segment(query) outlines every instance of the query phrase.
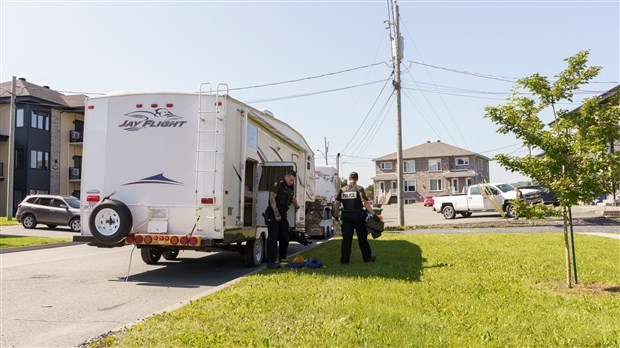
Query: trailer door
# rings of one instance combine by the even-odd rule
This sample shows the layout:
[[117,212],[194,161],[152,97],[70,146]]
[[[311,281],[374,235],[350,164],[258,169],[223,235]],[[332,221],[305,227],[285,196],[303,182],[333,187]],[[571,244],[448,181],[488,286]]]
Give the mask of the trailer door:
[[[267,162],[259,165],[258,169],[259,183],[258,187],[257,216],[257,226],[266,226],[263,214],[267,208],[269,203],[269,191],[275,182],[277,182],[282,179],[288,170],[296,170],[296,165],[292,162]],[[289,227],[295,227],[295,209],[289,207],[287,214],[287,219],[289,223]],[[297,197],[298,201],[301,198]],[[298,192],[295,189],[294,192]]]

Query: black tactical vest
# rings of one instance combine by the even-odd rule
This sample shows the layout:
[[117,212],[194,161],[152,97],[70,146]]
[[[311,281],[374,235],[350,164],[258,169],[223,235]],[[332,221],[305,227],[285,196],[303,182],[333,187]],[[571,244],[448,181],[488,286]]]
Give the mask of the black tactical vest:
[[342,202],[343,210],[344,212],[355,211],[362,211],[363,209],[362,197],[360,195],[360,190],[364,190],[361,186],[357,185],[349,186],[347,185],[341,189],[340,196],[340,201]]
[[276,197],[276,205],[280,213],[284,213],[287,212],[289,207],[292,203],[294,195],[293,187],[289,187],[284,180],[282,180],[274,185],[278,185],[278,189]]

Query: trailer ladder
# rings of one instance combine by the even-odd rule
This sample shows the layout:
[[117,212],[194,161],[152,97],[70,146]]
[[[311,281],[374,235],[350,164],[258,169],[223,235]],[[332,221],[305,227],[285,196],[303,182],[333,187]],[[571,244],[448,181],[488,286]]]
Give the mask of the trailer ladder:
[[[222,101],[228,93],[228,84],[218,84],[215,93],[215,101],[213,107],[205,103],[205,98],[213,95],[213,90],[210,83],[201,83],[198,95],[198,103],[196,135],[196,151],[195,184],[195,199],[196,203],[195,207],[196,221],[196,225],[200,218],[212,220],[215,232],[220,230],[216,227],[216,214],[215,203],[220,201],[216,195],[216,183],[218,171],[218,136],[222,131],[220,125],[223,124],[223,118],[219,116]],[[213,208],[211,216],[199,216],[199,207],[198,186],[201,177],[206,174],[211,174],[213,178],[212,187]],[[214,149],[202,149],[201,144],[202,136],[214,136]],[[201,154],[211,153],[213,158],[213,162],[210,167],[206,168],[202,167],[200,162]],[[202,126],[209,118],[213,118],[212,126]],[[208,87],[208,91],[203,88]],[[197,230],[201,230],[197,225]]]

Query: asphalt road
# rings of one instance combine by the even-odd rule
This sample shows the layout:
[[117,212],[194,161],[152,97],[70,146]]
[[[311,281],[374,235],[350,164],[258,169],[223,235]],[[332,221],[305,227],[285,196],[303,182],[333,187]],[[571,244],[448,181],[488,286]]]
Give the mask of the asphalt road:
[[[404,210],[405,226],[433,225],[437,224],[444,225],[448,225],[468,223],[489,222],[495,222],[504,220],[499,213],[490,212],[476,213],[467,218],[458,215],[455,219],[448,220],[444,218],[442,214],[435,212],[432,207],[426,207],[421,203],[404,205]],[[600,217],[604,208],[603,206],[582,205],[572,207],[572,214],[573,218],[583,218]],[[382,206],[383,210],[382,215],[387,226],[398,226],[398,206],[394,204]]]
[[[142,262],[139,251],[129,247],[104,249],[78,244],[69,246],[0,254],[1,289],[0,308],[1,312],[0,347],[59,347],[76,346],[90,339],[135,322],[156,313],[177,308],[193,299],[199,298],[218,290],[243,276],[261,270],[245,267],[242,255],[230,252],[214,253],[182,252],[177,261],[163,261],[157,265],[147,265]],[[405,233],[453,233],[562,231],[561,221],[543,226],[528,226],[515,222],[515,227],[497,229],[455,228],[454,224],[503,221],[499,214],[475,214],[468,218],[447,219],[421,204],[405,205],[405,224],[409,226],[424,225],[443,225],[439,228],[405,231]],[[48,230],[44,228],[26,230],[19,226],[1,226],[0,234],[71,238],[76,234],[67,229]],[[618,239],[619,224],[599,225],[576,225],[576,232],[594,234]],[[600,217],[600,207],[592,206],[573,207],[573,217],[583,219]],[[384,206],[383,215],[387,225],[397,226],[397,205]],[[307,248],[292,242],[289,252],[294,253]]]
[[[172,310],[193,299],[205,296],[234,280],[263,268],[250,268],[244,265],[243,255],[232,252],[212,253],[182,252],[177,261],[163,261],[156,265],[146,265],[141,259],[139,250],[128,247],[105,249],[80,244],[71,246],[0,254],[1,288],[1,326],[0,347],[61,347],[76,346],[88,340],[159,312]],[[25,231],[18,226],[4,227],[1,234],[74,235],[70,232],[39,229]],[[292,243],[289,252],[293,253],[306,248],[296,243]]]

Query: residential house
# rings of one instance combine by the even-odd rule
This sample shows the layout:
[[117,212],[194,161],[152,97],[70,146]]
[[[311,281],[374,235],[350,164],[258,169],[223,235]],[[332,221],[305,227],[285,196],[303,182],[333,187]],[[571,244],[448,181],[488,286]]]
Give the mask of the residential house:
[[[405,204],[423,201],[424,197],[461,192],[463,187],[489,180],[489,158],[474,152],[439,141],[429,142],[403,150],[403,183],[404,193],[403,198]],[[397,157],[395,152],[387,155],[373,159],[376,166],[376,176],[373,177],[375,194],[374,201],[383,204],[397,203],[397,171],[396,167]]]
[[[617,204],[620,203],[620,177],[618,180],[609,184],[609,190],[610,190],[607,194],[606,201],[609,203],[613,203]],[[601,94],[599,103],[602,104],[610,102],[611,98],[617,95],[620,91],[620,85],[618,85]],[[620,152],[620,141],[616,140],[614,142],[609,144],[609,151],[614,152]],[[569,114],[577,115],[582,106],[577,107],[577,108],[570,111]],[[552,128],[555,126],[555,121],[551,122],[547,125]],[[620,131],[620,124],[618,130]],[[574,130],[570,130],[571,132]]]
[[[29,194],[40,193],[80,196],[80,174],[82,158],[82,149],[85,95],[65,95],[46,86],[39,86],[19,77],[16,81],[14,127],[11,140],[10,120],[12,81],[0,83],[0,216],[7,216],[7,192],[13,191],[13,214],[20,201]],[[10,142],[14,144],[13,175],[13,187],[7,187],[10,173],[8,165]]]

